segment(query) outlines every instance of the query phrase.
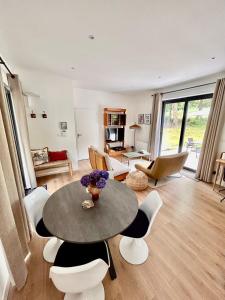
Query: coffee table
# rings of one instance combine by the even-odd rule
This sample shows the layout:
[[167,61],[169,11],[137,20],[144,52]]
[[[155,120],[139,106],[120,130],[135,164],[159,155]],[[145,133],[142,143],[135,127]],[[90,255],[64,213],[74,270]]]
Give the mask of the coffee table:
[[129,161],[132,159],[139,158],[148,157],[149,161],[150,159],[151,153],[150,153],[146,151],[142,150],[143,151],[138,151],[130,152],[122,153],[123,156],[127,158],[128,162],[128,166],[129,165]]

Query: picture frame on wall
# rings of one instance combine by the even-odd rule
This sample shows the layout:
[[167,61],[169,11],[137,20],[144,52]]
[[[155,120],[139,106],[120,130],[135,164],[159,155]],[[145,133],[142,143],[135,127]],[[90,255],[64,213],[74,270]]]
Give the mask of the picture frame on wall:
[[144,118],[144,122],[146,125],[150,125],[151,123],[151,114],[145,114]]
[[68,130],[67,129],[67,122],[60,122],[60,129],[64,131]]
[[67,122],[59,122],[60,133],[59,136],[64,137],[68,136],[67,135],[67,128],[68,130]]
[[138,114],[138,124],[144,124],[144,114]]

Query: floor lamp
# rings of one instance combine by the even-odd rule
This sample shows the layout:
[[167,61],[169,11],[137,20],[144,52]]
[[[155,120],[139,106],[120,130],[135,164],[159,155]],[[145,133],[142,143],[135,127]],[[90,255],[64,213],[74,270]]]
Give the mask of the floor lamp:
[[141,127],[141,126],[135,123],[134,124],[129,127],[129,128],[134,130],[134,146],[133,147],[135,151],[135,139],[136,129],[140,129]]

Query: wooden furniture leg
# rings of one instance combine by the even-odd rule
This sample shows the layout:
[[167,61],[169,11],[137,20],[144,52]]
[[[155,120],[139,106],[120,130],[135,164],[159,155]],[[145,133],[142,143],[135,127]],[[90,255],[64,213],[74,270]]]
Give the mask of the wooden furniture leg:
[[223,168],[221,169],[220,167],[220,171],[221,171],[219,184],[221,187],[223,176]]
[[215,190],[215,188],[218,176],[220,168],[220,163],[218,163],[218,164],[215,177],[213,186],[213,190]]
[[73,175],[72,164],[73,163],[69,162],[69,171],[71,178]]
[[221,204],[225,199],[225,197],[223,197],[220,201]]

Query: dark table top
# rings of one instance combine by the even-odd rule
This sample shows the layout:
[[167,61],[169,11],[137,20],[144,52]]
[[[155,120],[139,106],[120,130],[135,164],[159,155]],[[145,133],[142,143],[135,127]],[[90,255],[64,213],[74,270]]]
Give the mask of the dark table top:
[[65,241],[77,243],[94,243],[94,242],[106,240],[120,233],[130,225],[136,216],[138,209],[138,203],[135,193],[124,184],[114,180],[108,180],[106,187],[101,192],[99,199],[95,204],[95,207],[86,210],[82,208],[81,203],[85,200],[91,199],[91,195],[87,193],[85,188],[81,185],[79,181],[73,182],[61,188],[51,195],[44,207],[43,214],[43,220],[45,225],[49,231],[53,235]]

